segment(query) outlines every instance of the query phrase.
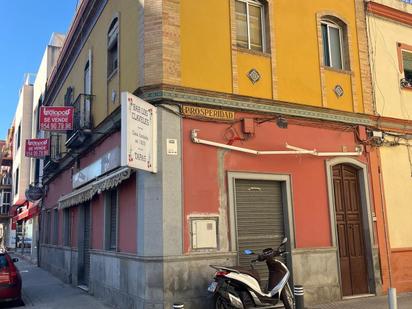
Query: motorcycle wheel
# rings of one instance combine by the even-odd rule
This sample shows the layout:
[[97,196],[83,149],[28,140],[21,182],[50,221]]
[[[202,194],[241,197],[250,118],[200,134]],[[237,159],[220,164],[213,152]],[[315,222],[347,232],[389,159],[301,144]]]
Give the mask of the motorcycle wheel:
[[222,295],[217,295],[215,299],[215,309],[235,309],[235,307],[231,306],[226,299],[221,296]]
[[285,309],[294,309],[294,297],[291,289],[288,283],[287,283],[283,289],[281,293],[281,299],[284,305]]

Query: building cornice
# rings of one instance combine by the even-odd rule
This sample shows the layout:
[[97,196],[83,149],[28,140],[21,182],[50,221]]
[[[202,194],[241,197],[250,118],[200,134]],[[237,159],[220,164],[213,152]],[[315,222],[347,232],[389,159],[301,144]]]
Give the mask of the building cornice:
[[169,85],[155,85],[140,88],[136,93],[145,100],[154,104],[161,101],[170,101],[181,104],[184,103],[189,104],[232,109],[240,111],[262,113],[276,115],[282,115],[300,118],[307,120],[312,119],[354,125],[361,125],[373,128],[383,129],[398,132],[412,132],[412,121],[357,113],[353,113],[295,103],[236,95]]
[[408,25],[408,26],[412,26],[412,14],[381,4],[373,2],[368,2],[366,8],[367,6],[367,12],[388,19]]

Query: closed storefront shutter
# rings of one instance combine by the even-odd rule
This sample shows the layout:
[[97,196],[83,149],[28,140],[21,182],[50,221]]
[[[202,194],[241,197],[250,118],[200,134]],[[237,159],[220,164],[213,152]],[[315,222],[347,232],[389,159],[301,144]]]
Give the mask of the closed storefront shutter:
[[[284,219],[282,203],[282,197],[281,182],[275,181],[235,179],[235,195],[237,230],[237,241],[239,256],[239,265],[248,268],[250,264],[250,260],[256,257],[247,256],[243,254],[243,250],[250,249],[258,253],[267,248],[272,248],[276,249],[285,235],[284,224]],[[268,274],[266,263],[259,262],[254,265],[259,272],[262,281],[267,282]]]

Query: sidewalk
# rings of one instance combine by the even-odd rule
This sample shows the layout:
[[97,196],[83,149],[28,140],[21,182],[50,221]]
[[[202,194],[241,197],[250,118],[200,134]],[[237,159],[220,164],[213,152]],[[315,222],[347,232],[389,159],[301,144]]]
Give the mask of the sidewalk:
[[101,309],[112,308],[105,305],[97,299],[89,295],[85,292],[79,289],[66,284],[61,281],[46,271],[30,263],[19,257],[19,262],[15,263],[19,269],[22,277],[23,287],[22,297],[25,304],[25,307],[15,307],[18,308],[26,308],[26,307],[42,309],[75,309],[73,308]]
[[[311,306],[306,309],[388,309],[389,307],[387,297],[386,295],[383,296],[377,296],[361,298],[351,299],[341,301],[327,304]],[[412,293],[404,293],[402,294],[398,294],[397,297],[398,309],[412,309]]]

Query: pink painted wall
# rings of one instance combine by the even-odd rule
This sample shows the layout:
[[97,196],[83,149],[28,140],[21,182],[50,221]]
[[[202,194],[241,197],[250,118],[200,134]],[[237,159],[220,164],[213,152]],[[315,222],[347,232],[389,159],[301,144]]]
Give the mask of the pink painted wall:
[[103,243],[104,227],[104,194],[97,194],[92,200],[90,206],[91,206],[92,222],[91,249],[103,249],[104,245]]
[[[229,171],[286,174],[291,176],[292,204],[293,202],[296,245],[297,248],[326,247],[331,246],[331,237],[325,161],[329,157],[317,157],[306,155],[274,155],[260,156],[232,151],[227,151],[224,156],[224,164],[223,169],[225,177]],[[230,124],[199,121],[185,118],[183,126],[184,209],[185,221],[184,236],[186,252],[190,246],[190,230],[188,224],[188,218],[189,214],[204,213],[215,214],[219,213],[218,153],[218,148],[193,143],[190,138],[191,129],[199,129],[198,138],[224,143],[229,142],[226,138]],[[257,150],[286,150],[285,143],[298,147],[323,151],[342,151],[344,145],[348,151],[353,151],[357,143],[353,131],[345,127],[337,128],[329,127],[325,124],[305,122],[290,119],[288,129],[279,129],[274,122],[266,122],[255,126],[255,135],[245,141],[235,141],[232,145]],[[232,128],[243,137],[241,123],[237,122]],[[254,118],[258,115],[243,114],[237,113],[236,118],[240,119],[244,117]],[[225,188],[220,188],[227,193],[227,179],[225,178]],[[359,161],[366,162],[365,157],[358,158]]]
[[[100,144],[92,148],[90,148],[90,151],[80,159],[80,169],[82,169],[91,164],[101,157],[101,156],[115,148],[115,147],[120,146],[120,131],[109,136]],[[77,169],[75,173],[78,171]]]
[[53,208],[57,206],[59,198],[64,195],[72,192],[71,174],[71,170],[69,169],[64,171],[50,183],[49,183],[43,203],[47,209]]
[[122,183],[119,187],[119,220],[118,231],[119,235],[118,242],[118,247],[120,252],[135,253],[137,252],[137,210],[136,206],[137,201],[136,188],[136,179],[135,174],[132,174],[130,178]]

